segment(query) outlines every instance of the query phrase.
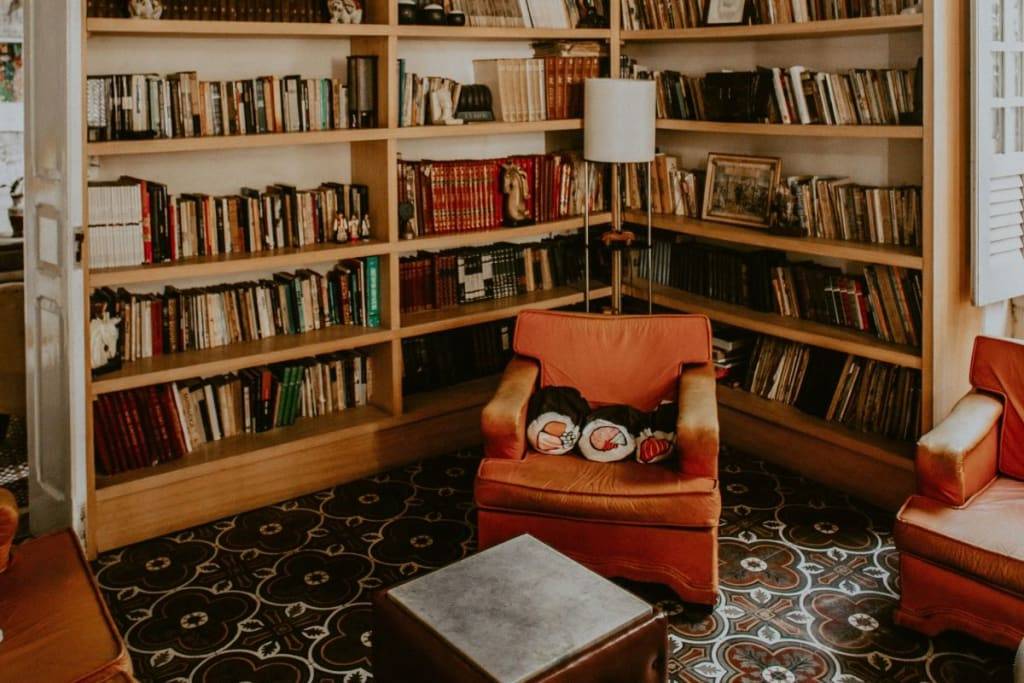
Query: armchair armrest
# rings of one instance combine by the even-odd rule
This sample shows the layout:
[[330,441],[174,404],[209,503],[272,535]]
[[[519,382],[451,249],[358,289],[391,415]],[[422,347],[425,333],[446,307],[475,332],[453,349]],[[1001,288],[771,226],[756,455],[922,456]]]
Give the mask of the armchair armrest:
[[0,488],[0,574],[7,568],[13,542],[18,526],[18,506],[14,495],[8,490]]
[[526,426],[528,402],[534,391],[539,374],[539,367],[534,361],[517,356],[513,358],[507,366],[495,395],[483,409],[481,426],[484,440],[484,457],[522,459],[526,451]]
[[916,470],[919,493],[956,507],[962,506],[996,476],[997,465],[999,421],[1004,409],[1000,401],[985,394],[969,393],[960,400],[946,418],[918,441],[916,455]]
[[679,379],[678,394],[679,413],[676,425],[676,444],[682,472],[689,475],[718,478],[719,431],[715,373],[713,363],[684,366]]

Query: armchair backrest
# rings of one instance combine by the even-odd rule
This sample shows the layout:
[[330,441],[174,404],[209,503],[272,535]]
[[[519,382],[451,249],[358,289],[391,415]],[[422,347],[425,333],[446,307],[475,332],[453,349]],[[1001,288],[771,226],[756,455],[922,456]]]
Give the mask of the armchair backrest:
[[614,316],[546,311],[526,311],[519,314],[514,339],[514,352],[540,362],[540,386],[571,386],[577,388],[592,405],[627,404],[642,410],[651,410],[664,398],[675,399],[678,381],[683,365],[710,362],[712,333],[708,317],[701,315]]
[[1003,402],[1003,415],[999,438],[998,469],[1003,475],[1024,480],[1024,344],[1015,340],[978,336],[975,341],[971,364],[970,381],[975,389],[999,396]]

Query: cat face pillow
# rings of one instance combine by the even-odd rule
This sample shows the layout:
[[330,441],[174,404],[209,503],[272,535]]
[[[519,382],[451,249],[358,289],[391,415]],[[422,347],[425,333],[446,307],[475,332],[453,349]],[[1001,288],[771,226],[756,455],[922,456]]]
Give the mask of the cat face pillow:
[[629,406],[619,405],[602,407],[590,413],[582,429],[579,441],[579,449],[583,456],[589,460],[600,462],[612,462],[622,460],[632,455],[636,447],[636,436],[644,424],[644,414]]
[[582,423],[590,407],[577,389],[569,387],[545,387],[532,395],[528,405],[527,420],[527,439],[532,449],[545,455],[562,455],[572,451],[580,437]]
[[676,435],[675,430],[675,423],[678,412],[678,404],[665,402],[661,404],[654,412],[647,416],[648,422],[637,438],[637,444],[636,457],[638,462],[645,464],[660,462],[670,457],[674,451]]

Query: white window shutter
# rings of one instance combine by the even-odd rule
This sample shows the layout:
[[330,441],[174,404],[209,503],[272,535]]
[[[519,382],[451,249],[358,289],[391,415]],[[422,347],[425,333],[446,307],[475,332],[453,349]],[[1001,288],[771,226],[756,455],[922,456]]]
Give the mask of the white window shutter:
[[973,99],[972,134],[972,211],[973,297],[975,305],[984,305],[1024,294],[1024,0],[978,0],[973,3],[972,30],[973,35],[972,76]]

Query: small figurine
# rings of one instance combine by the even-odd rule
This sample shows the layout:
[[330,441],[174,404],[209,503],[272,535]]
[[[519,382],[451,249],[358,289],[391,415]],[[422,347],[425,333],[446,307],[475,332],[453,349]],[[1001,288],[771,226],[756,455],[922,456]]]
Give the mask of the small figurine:
[[347,222],[344,216],[341,212],[337,212],[332,223],[332,228],[335,241],[343,243],[348,241],[348,235]]
[[119,338],[119,328],[120,318],[112,318],[106,310],[101,318],[91,318],[90,323],[90,349],[91,369],[96,370],[104,368],[112,359],[116,358]]
[[503,164],[502,189],[506,197],[505,206],[505,225],[514,227],[531,224],[533,222],[527,207],[526,202],[530,197],[526,173],[520,166],[512,163]]
[[359,226],[359,236],[361,240],[365,241],[370,239],[370,220],[368,215],[364,215],[360,221]]
[[433,124],[454,125],[461,125],[463,121],[454,117],[454,105],[452,92],[446,84],[442,84],[433,87],[430,93],[430,119]]
[[330,23],[337,24],[358,24],[362,23],[363,17],[363,9],[360,0],[327,0],[328,9],[330,14]]
[[360,241],[360,219],[354,215],[348,218],[348,241]]
[[129,0],[129,13],[132,18],[147,19],[155,20],[161,17],[163,10],[163,4],[162,0]]

